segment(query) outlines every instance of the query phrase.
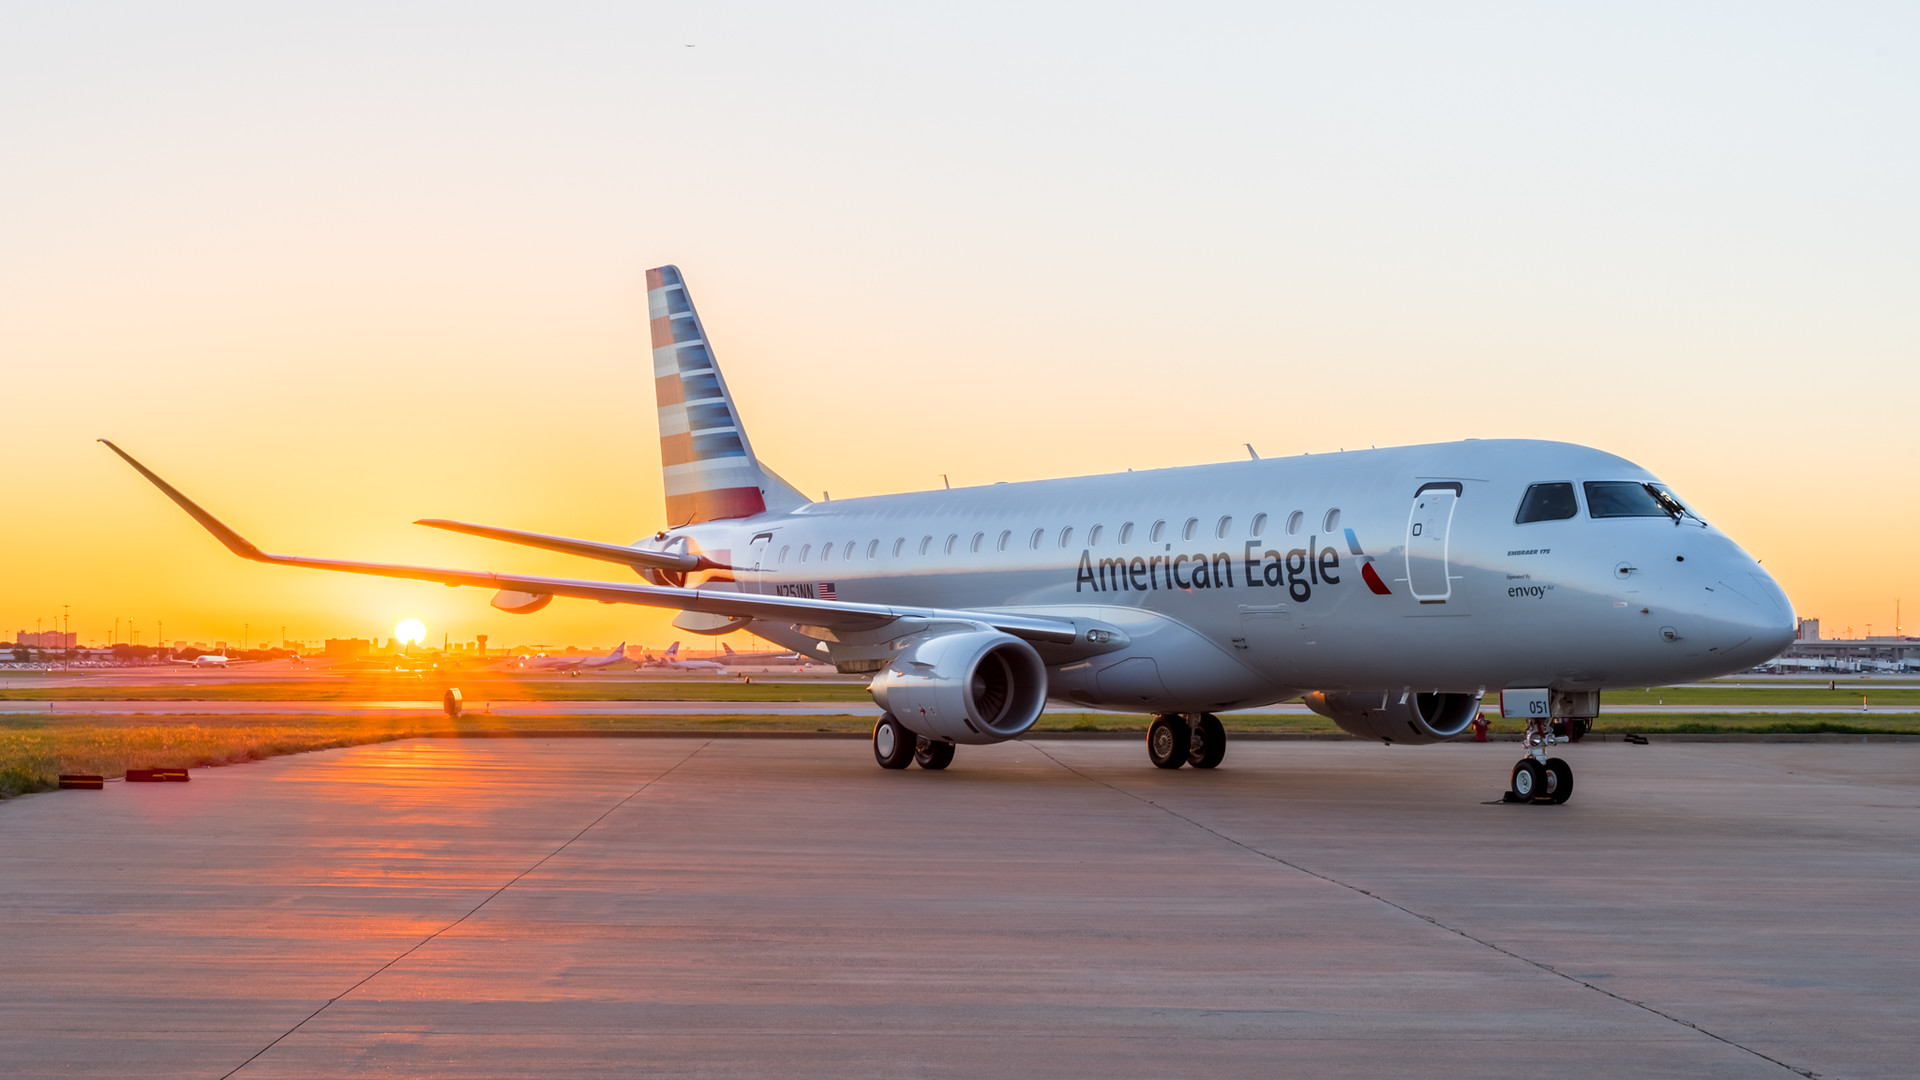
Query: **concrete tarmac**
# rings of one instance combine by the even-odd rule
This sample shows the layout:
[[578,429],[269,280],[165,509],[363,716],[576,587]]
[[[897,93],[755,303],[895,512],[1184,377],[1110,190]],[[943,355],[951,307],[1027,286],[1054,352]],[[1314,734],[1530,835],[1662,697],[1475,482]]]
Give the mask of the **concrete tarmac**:
[[9,1076],[311,1077],[838,1076],[1216,1076],[1621,1077],[1912,1076],[1920,949],[1910,912],[1920,874],[1920,746],[1584,744],[1562,750],[1578,772],[1575,799],[1563,807],[1500,805],[1512,746],[1241,742],[1215,773],[1154,771],[1134,743],[1041,741],[963,748],[948,772],[882,772],[858,742],[694,740],[417,740],[195,771],[192,782],[51,793],[0,803],[0,1068]]

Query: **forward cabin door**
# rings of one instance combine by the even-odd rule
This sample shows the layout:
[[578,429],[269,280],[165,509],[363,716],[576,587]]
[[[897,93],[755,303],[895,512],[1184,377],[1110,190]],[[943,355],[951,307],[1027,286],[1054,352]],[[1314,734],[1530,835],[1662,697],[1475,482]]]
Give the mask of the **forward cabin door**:
[[773,531],[763,531],[755,534],[750,540],[746,559],[740,561],[739,565],[746,568],[739,586],[741,593],[770,593],[774,591],[767,579],[776,568],[772,560],[773,543],[776,535]]
[[1452,517],[1463,492],[1463,484],[1454,481],[1425,483],[1416,491],[1409,517],[1405,542],[1407,576],[1410,592],[1422,604],[1439,604],[1448,601],[1451,591],[1448,546]]

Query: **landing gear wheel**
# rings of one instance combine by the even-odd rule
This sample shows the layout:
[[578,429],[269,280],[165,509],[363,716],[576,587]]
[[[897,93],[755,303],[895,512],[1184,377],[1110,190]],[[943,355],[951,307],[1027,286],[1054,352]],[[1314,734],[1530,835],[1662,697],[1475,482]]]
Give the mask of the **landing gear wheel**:
[[955,752],[955,743],[932,740],[919,736],[915,741],[914,761],[922,768],[935,771],[945,769],[953,760]]
[[1565,803],[1570,797],[1573,790],[1573,774],[1571,768],[1563,759],[1549,758],[1545,763],[1546,778],[1545,795],[1555,804]]
[[913,762],[915,756],[916,736],[908,730],[890,713],[884,713],[876,724],[873,733],[873,747],[876,760],[881,767],[894,770],[903,769]]
[[1177,769],[1186,764],[1191,752],[1191,733],[1185,718],[1172,714],[1163,714],[1156,717],[1150,726],[1147,740],[1149,756],[1155,766],[1164,769]]
[[1217,767],[1223,759],[1226,751],[1226,734],[1223,726],[1217,717],[1212,714],[1201,714],[1194,725],[1190,741],[1189,762],[1194,768],[1209,769]]
[[1523,758],[1514,767],[1511,777],[1511,791],[1517,802],[1530,802],[1545,793],[1547,784],[1545,772],[1541,765],[1531,758]]

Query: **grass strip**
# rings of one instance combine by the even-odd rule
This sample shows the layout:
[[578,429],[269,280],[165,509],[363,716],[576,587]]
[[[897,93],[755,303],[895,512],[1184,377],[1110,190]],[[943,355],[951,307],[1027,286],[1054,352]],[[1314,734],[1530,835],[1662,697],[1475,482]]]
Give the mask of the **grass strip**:
[[551,701],[830,702],[870,701],[863,682],[752,682],[718,678],[702,682],[558,680],[532,681],[498,677],[483,679],[439,678],[393,675],[252,682],[202,682],[140,686],[89,685],[17,688],[0,685],[0,700],[35,701],[195,701],[336,702],[376,700],[424,701],[437,704],[448,688],[460,688],[464,700],[475,707],[487,702]]

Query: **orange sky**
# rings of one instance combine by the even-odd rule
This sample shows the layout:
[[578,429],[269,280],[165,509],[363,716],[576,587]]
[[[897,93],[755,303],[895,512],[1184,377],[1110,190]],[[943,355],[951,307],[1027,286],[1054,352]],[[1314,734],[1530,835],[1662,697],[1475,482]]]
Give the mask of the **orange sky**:
[[1443,21],[1414,7],[1359,16],[1210,8],[1174,31],[1146,8],[1033,13],[1014,36],[989,8],[945,15],[743,6],[718,15],[575,11],[534,20],[348,6],[321,18],[215,6],[17,15],[1,38],[0,368],[9,468],[0,539],[0,633],[71,611],[82,640],[102,640],[115,617],[186,640],[383,635],[406,615],[460,641],[664,644],[665,615],[566,601],[524,618],[493,612],[484,593],[258,566],[235,560],[92,440],[110,436],[271,551],[590,576],[621,571],[410,526],[427,515],[627,542],[659,527],[661,507],[641,272],[669,260],[685,270],[758,451],[802,490],[839,496],[1144,467],[1362,446],[1511,435],[1586,442],[1646,464],[1752,551],[1829,634],[1891,631],[1896,596],[1919,605],[1916,411],[1920,409],[1920,149],[1887,133],[1920,130],[1920,37],[1911,12],[1758,15],[1730,25],[1650,6]]

